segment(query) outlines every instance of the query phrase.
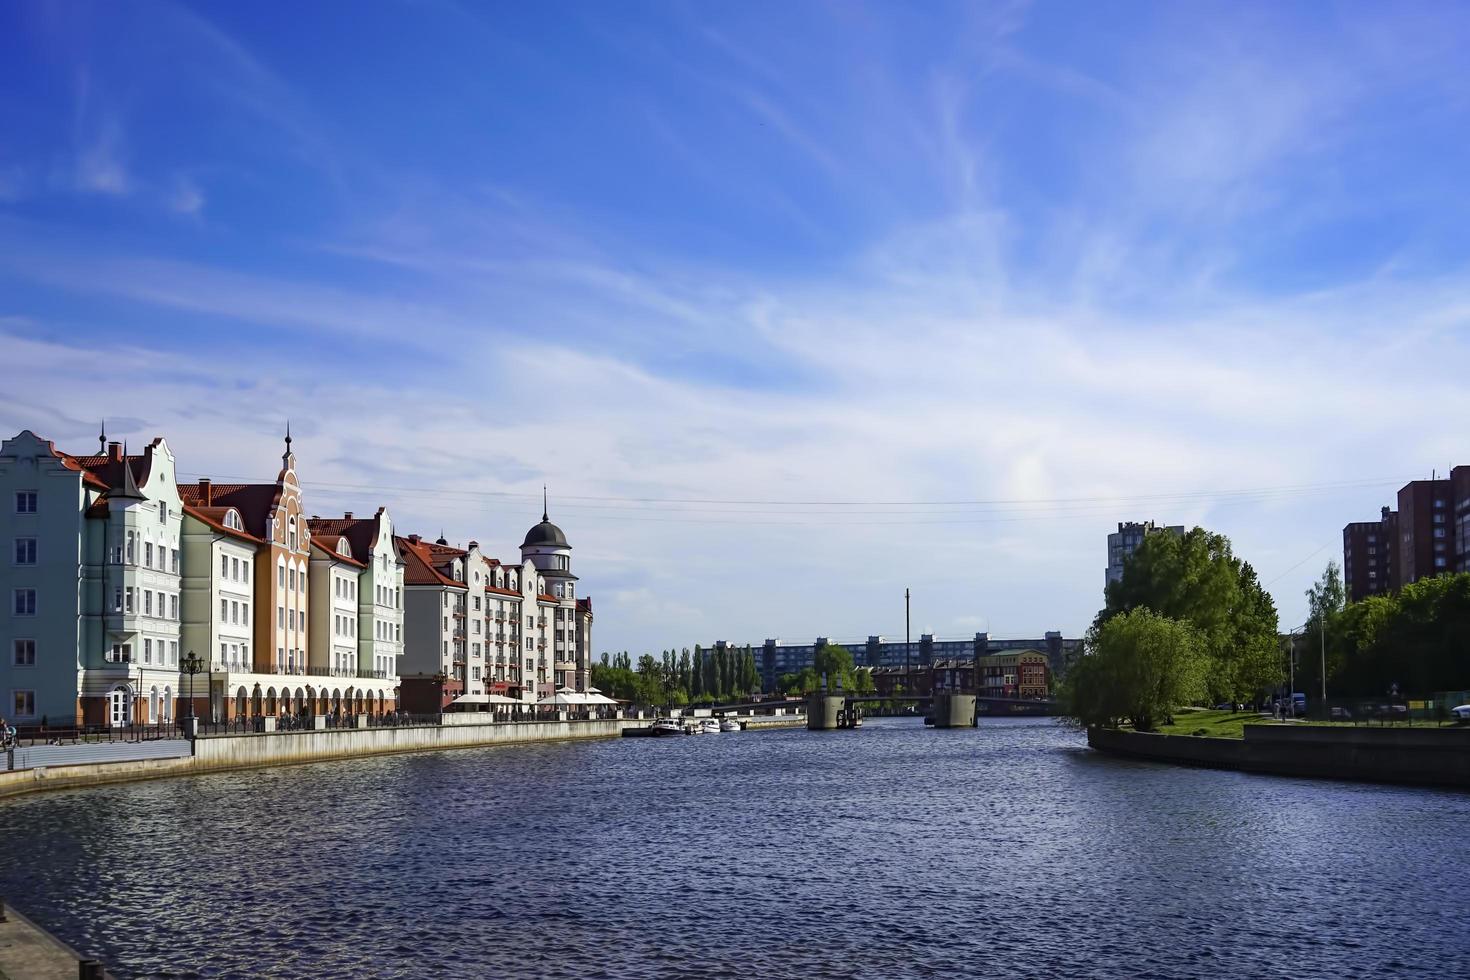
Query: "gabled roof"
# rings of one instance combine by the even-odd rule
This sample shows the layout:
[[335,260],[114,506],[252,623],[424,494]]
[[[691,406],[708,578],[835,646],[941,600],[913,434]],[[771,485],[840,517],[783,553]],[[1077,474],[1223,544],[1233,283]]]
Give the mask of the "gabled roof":
[[353,554],[363,560],[372,550],[379,537],[380,519],[386,509],[380,508],[372,517],[312,518],[307,523],[313,537],[320,535],[339,535],[347,538]]
[[417,543],[406,537],[396,536],[395,541],[405,562],[404,577],[404,585],[428,585],[467,590],[467,585],[442,574],[435,566],[436,562],[431,550],[432,546],[421,540]]
[[238,510],[248,533],[262,540],[268,540],[268,518],[279,502],[281,489],[277,484],[202,484],[190,483],[177,486],[184,504],[198,508],[229,506]]
[[204,524],[215,531],[255,545],[265,544],[264,540],[256,537],[244,531],[229,527],[224,524],[224,514],[233,508],[221,506],[205,508],[195,507],[186,503],[183,508],[185,514]]
[[[367,567],[365,562],[341,553],[340,548],[345,536],[328,534],[320,535],[313,532],[310,539],[311,547],[320,551],[332,559],[361,569]],[[347,545],[348,551],[352,550],[350,540]]]

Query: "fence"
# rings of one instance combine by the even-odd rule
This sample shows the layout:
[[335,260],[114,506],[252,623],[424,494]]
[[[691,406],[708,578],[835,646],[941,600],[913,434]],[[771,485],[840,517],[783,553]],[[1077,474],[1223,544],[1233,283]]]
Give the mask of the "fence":
[[1470,718],[1462,719],[1456,717],[1453,709],[1467,705],[1470,701],[1467,692],[1438,692],[1425,696],[1412,696],[1328,698],[1325,705],[1320,699],[1308,702],[1308,718],[1365,726],[1450,726],[1470,723]]
[[137,742],[176,738],[180,736],[180,727],[173,723],[160,723],[147,725],[60,727],[49,726],[45,727],[34,726],[17,729],[13,747],[18,748],[36,745],[64,745],[127,742]]

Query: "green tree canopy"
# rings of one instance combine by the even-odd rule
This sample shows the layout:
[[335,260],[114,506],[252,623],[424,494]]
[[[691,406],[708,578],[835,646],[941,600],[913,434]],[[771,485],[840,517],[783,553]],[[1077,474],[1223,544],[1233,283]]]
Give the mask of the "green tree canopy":
[[1140,731],[1151,731],[1177,708],[1206,696],[1210,661],[1202,634],[1188,623],[1163,616],[1144,608],[1119,613],[1095,628],[1089,640],[1089,652],[1073,664],[1061,689],[1062,712],[1088,726],[1116,727],[1126,720]]
[[1107,585],[1105,606],[1094,621],[1094,633],[1118,615],[1143,608],[1190,625],[1199,633],[1207,658],[1207,695],[1212,699],[1235,701],[1248,700],[1280,683],[1284,662],[1277,640],[1277,615],[1273,600],[1260,584],[1251,565],[1234,556],[1227,537],[1197,527],[1183,535],[1150,533],[1125,564],[1121,580]]

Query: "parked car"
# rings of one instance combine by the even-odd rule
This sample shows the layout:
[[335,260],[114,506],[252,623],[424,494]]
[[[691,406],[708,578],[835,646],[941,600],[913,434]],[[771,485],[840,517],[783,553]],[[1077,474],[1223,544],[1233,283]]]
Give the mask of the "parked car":
[[1459,724],[1465,724],[1470,723],[1470,704],[1464,704],[1451,709],[1451,713],[1455,720]]

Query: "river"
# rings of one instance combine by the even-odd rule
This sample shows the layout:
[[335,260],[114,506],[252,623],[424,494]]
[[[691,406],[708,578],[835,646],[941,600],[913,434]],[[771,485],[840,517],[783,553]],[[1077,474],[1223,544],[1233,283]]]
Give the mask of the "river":
[[768,731],[693,738],[510,746],[245,771],[40,795],[3,804],[0,894],[79,949],[104,959],[119,977],[807,977],[1094,976],[1105,977],[1470,975],[1470,794],[1256,776],[1110,759],[1087,750],[1080,734],[1045,720],[986,720],[980,729],[936,731],[913,719],[873,719],[857,732]]

